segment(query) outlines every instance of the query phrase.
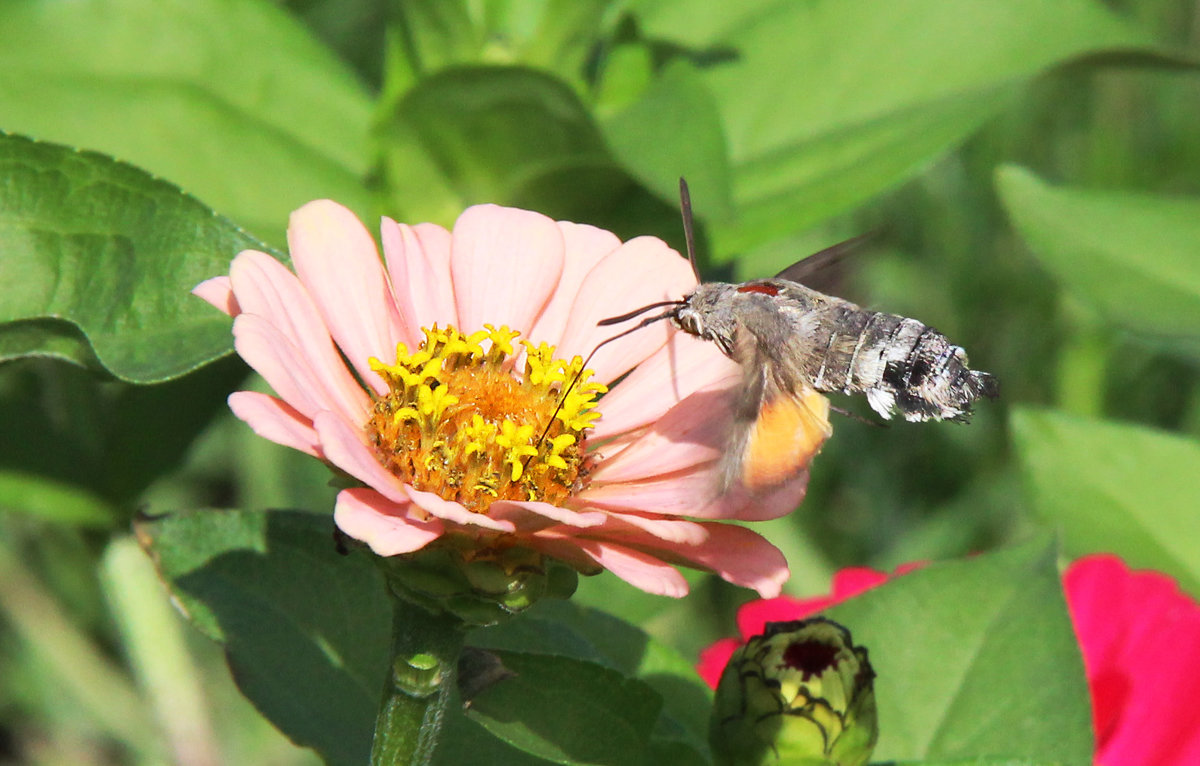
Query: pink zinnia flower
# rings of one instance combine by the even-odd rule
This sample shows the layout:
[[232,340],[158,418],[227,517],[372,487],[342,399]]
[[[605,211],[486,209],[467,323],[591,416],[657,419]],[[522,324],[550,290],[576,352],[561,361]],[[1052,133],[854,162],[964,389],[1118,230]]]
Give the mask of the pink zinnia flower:
[[234,318],[235,348],[272,387],[277,397],[246,391],[231,394],[230,406],[257,434],[325,461],[362,483],[337,495],[335,519],[339,528],[383,557],[409,553],[443,541],[482,557],[517,546],[557,558],[588,574],[605,569],[649,592],[682,597],[688,586],[674,564],[704,569],[765,595],[777,595],[788,574],[782,554],[757,533],[719,519],[760,520],[787,513],[803,495],[806,472],[765,498],[714,496],[716,463],[738,378],[736,366],[711,345],[677,333],[664,321],[601,348],[565,398],[560,395],[582,368],[582,359],[613,331],[595,323],[648,303],[680,297],[696,284],[688,263],[657,238],[641,237],[622,244],[612,233],[515,209],[483,204],[463,212],[451,232],[433,224],[408,226],[382,219],[383,261],[367,229],[350,211],[330,201],[315,201],[293,213],[287,237],[296,274],[265,253],[245,250],[234,259],[228,276],[206,280],[194,292]]
[[[1092,702],[1097,766],[1189,766],[1200,763],[1200,709],[1192,703],[1200,697],[1200,606],[1166,576],[1154,571],[1133,572],[1115,555],[1091,555],[1073,562],[1064,575],[1064,590],[1085,663]],[[731,654],[748,638],[762,633],[766,623],[801,619],[888,581],[889,575],[866,568],[840,570],[834,577],[832,595],[806,599],[783,597],[748,602],[737,613],[740,639],[722,639],[703,651],[696,670],[714,689]],[[908,564],[896,571],[899,575],[921,565]]]

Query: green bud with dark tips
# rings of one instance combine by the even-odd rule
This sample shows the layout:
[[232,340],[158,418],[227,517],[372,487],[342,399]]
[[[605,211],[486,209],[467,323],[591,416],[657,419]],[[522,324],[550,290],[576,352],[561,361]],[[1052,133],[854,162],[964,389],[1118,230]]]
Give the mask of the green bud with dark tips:
[[760,764],[796,764],[800,766],[863,766],[871,756],[878,734],[872,670],[866,648],[854,646],[848,629],[825,618],[767,624],[764,634],[751,639],[732,656],[718,684],[709,737],[719,764],[753,766]]

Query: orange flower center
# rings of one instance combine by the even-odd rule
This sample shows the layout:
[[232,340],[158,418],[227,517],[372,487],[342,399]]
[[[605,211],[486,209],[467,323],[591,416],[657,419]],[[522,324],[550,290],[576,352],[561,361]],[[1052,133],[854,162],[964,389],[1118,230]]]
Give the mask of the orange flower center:
[[520,341],[524,351],[523,372],[514,374],[518,356],[512,343],[518,332],[485,324],[485,329],[467,336],[452,327],[423,329],[425,340],[414,353],[400,343],[394,365],[371,359],[372,368],[390,385],[388,393],[377,398],[366,426],[382,464],[408,484],[482,513],[497,499],[542,501],[558,505],[579,488],[587,464],[584,446],[585,432],[600,415],[595,408],[597,397],[607,390],[602,384],[588,381],[593,371],[583,369],[583,360],[578,355],[569,361],[556,358],[553,346]]

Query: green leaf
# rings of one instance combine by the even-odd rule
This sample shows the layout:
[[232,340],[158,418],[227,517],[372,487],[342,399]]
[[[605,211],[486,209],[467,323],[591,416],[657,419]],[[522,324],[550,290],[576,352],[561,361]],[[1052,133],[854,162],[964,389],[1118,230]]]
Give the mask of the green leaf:
[[658,743],[672,742],[695,751],[707,752],[707,729],[713,695],[696,673],[692,664],[672,648],[655,640],[642,630],[607,613],[568,602],[547,600],[540,603],[535,611],[519,620],[473,633],[469,643],[475,647],[565,656],[615,669],[625,676],[643,681],[661,695],[663,708],[654,736]]
[[980,757],[1025,758],[1085,766],[1092,758],[1090,706],[1082,662],[1061,590],[1054,546],[1042,540],[961,561],[930,564],[827,611],[828,616],[850,628],[856,643],[868,647],[875,671],[881,735],[874,759],[966,759]]
[[673,202],[678,198],[678,177],[687,178],[697,213],[717,220],[729,218],[732,214],[731,183],[728,155],[721,118],[712,95],[693,67],[680,61],[671,65],[649,85],[637,100],[602,122],[605,135],[616,157],[633,177],[656,192],[664,201]]
[[460,766],[473,763],[486,764],[490,766],[541,766],[555,762],[534,756],[510,745],[499,739],[477,722],[471,719],[461,711],[451,710],[447,718],[432,762],[438,766]]
[[1115,324],[1172,348],[1200,358],[1200,200],[1129,192],[1097,191],[1051,187],[1023,168],[1008,165],[997,172],[997,188],[1016,227],[1040,261],[1060,284]]
[[1092,51],[1150,45],[1150,37],[1134,30],[1100,4],[1086,0],[981,0],[969,3],[911,0],[876,5],[826,0],[798,3],[787,0],[703,4],[681,0],[642,0],[633,6],[644,35],[688,47],[693,58],[707,62],[705,78],[716,99],[729,144],[738,221],[713,229],[717,255],[724,258],[805,228],[854,205],[916,173],[932,158],[956,145],[1006,104],[1015,87],[1058,63]]
[[87,339],[76,325],[56,319],[30,319],[6,322],[0,328],[0,363],[28,357],[42,357],[71,362],[93,370],[100,370],[104,367],[96,357]]
[[110,526],[118,517],[118,511],[110,505],[90,492],[45,478],[14,471],[0,470],[0,510],[34,515],[51,522],[95,526]]
[[659,696],[645,684],[603,666],[566,657],[499,651],[494,654],[516,675],[492,685],[473,699],[468,716],[513,746],[539,757],[563,764],[651,764],[650,735],[661,704]]
[[[146,387],[102,379],[82,368],[45,359],[27,359],[0,367],[0,422],[22,438],[3,440],[0,446],[0,464],[14,475],[35,476],[91,504],[107,505],[110,525],[125,526],[135,507],[145,505],[144,490],[165,474],[181,465],[198,433],[207,427],[217,412],[227,412],[227,393],[247,375],[241,359],[228,357],[178,379]],[[19,502],[48,511],[47,503],[54,503],[56,515],[65,512],[77,523],[98,523],[98,517],[81,518],[67,497],[55,492],[41,500],[25,495]]]
[[428,220],[449,224],[468,203],[487,201],[511,204],[545,175],[575,168],[611,164],[597,127],[573,91],[555,78],[537,71],[512,67],[463,67],[444,70],[425,79],[397,105],[388,123],[386,167],[395,206],[405,220]]
[[554,218],[594,223],[626,237],[653,231],[663,218],[677,231],[678,211],[643,190],[613,160],[597,125],[574,91],[557,78],[540,71],[515,67],[461,67],[446,69],[423,79],[403,97],[384,123],[384,158],[379,177],[386,190],[388,210],[402,220],[451,224],[465,206],[483,201],[535,209]]
[[197,627],[224,644],[231,669],[240,689],[268,719],[298,744],[314,748],[330,764],[359,765],[368,761],[375,717],[388,667],[392,608],[380,573],[365,554],[339,555],[334,544],[332,519],[327,516],[285,511],[260,512],[203,510],[142,521],[137,527],[138,537],[153,557],[174,596]]
[[267,249],[265,245],[169,183],[106,156],[0,134],[0,220],[0,345],[8,356],[54,356],[106,371],[123,380],[142,383],[171,379],[229,352],[232,344],[228,318],[189,292],[200,281],[226,272],[234,255],[245,248]]
[[5,104],[1,128],[108,153],[170,179],[245,226],[278,243],[290,212],[315,197],[332,197],[362,212],[368,206],[361,180],[367,164],[366,141],[371,102],[344,67],[293,18],[274,4],[255,0],[80,0],[71,3],[32,0],[0,4],[0,102]]
[[287,0],[283,4],[337,54],[339,58],[350,64],[361,79],[373,91],[379,90],[387,49],[387,19],[389,9],[377,0]]
[[1200,519],[1195,510],[1200,491],[1200,443],[1193,439],[1134,425],[1094,420],[1052,411],[1016,409],[1011,416],[1012,434],[1034,507],[1062,528],[1066,552],[1073,557],[1100,551],[1118,552],[1133,567],[1154,568],[1170,575],[1194,595],[1200,596]]
[[611,5],[610,0],[505,0],[501,2],[476,3],[465,0],[410,0],[396,6],[398,19],[396,26],[397,54],[391,63],[389,90],[402,94],[420,77],[432,75],[446,68],[484,64],[516,64],[547,70],[581,87],[586,62],[594,53],[595,34],[603,15]]

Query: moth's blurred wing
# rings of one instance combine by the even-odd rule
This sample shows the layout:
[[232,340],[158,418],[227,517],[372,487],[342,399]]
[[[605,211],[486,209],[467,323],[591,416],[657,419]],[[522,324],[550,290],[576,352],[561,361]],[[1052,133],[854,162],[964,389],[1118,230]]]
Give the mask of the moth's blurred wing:
[[759,416],[751,428],[743,452],[740,480],[751,492],[760,492],[777,486],[806,469],[832,431],[828,418],[830,401],[809,386],[802,391],[795,394],[783,394],[765,399]]
[[828,419],[830,402],[806,382],[801,381],[793,392],[780,389],[767,360],[755,350],[757,344],[743,339],[749,333],[741,333],[735,348],[735,360],[742,364],[744,385],[734,415],[726,450],[722,460],[722,489],[727,490],[739,483],[752,493],[761,493],[782,484],[805,469],[833,430]]
[[860,251],[879,238],[879,231],[870,231],[863,234],[835,244],[795,262],[778,273],[775,277],[799,283],[820,292],[835,293],[838,279],[837,270],[828,270],[831,266]]

